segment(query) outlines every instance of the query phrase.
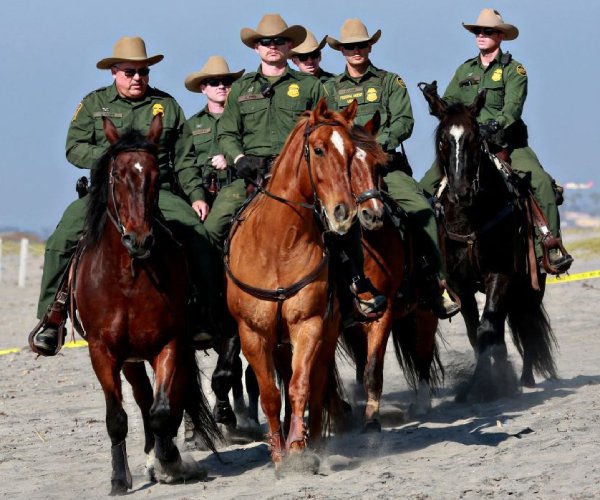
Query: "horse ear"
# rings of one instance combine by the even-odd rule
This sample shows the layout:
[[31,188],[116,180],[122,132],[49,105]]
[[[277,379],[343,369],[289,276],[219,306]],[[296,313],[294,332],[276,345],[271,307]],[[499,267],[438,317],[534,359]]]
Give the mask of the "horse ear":
[[103,115],[103,129],[106,137],[110,144],[113,144],[117,142],[119,138],[118,132],[112,121],[107,117]]
[[347,121],[351,123],[353,122],[358,108],[358,103],[356,99],[354,99],[347,108],[343,109],[345,110],[341,113]]
[[328,110],[328,109],[325,96],[319,100],[313,111],[313,116],[315,117],[319,117],[324,115]]
[[478,116],[481,110],[484,106],[486,97],[487,89],[482,89],[484,90],[479,91],[475,100],[469,107],[470,112],[476,117]]
[[373,116],[365,125],[365,127],[370,134],[374,136],[376,136],[379,130],[381,123],[381,115],[378,109]]
[[154,117],[150,125],[150,129],[147,137],[149,141],[155,144],[158,144],[162,131],[163,126],[162,123],[162,113],[157,113]]

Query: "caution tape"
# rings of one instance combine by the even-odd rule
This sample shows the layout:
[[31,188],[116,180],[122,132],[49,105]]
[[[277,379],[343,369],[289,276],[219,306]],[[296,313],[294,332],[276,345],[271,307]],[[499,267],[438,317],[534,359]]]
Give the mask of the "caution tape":
[[[66,341],[62,348],[74,348],[87,347],[88,343],[84,340],[78,340],[74,341]],[[0,349],[0,356],[16,353],[30,349],[28,348],[8,348],[6,349]]]
[[572,274],[560,276],[553,276],[547,278],[546,283],[549,284],[563,283],[583,280],[596,278],[600,278],[600,270],[591,271],[580,273]]

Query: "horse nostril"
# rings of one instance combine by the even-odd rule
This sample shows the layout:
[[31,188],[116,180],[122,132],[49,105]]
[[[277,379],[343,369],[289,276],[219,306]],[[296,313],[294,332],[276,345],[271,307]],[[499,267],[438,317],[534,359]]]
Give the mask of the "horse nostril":
[[367,209],[363,209],[361,212],[361,217],[366,221],[371,221],[375,218],[374,217],[371,211]]
[[349,214],[348,207],[344,204],[340,204],[335,207],[333,214],[336,221],[343,221],[347,219],[348,217],[348,212]]
[[154,244],[154,238],[152,234],[148,234],[147,236],[143,238],[140,244],[140,246],[144,249],[148,250],[152,248]]

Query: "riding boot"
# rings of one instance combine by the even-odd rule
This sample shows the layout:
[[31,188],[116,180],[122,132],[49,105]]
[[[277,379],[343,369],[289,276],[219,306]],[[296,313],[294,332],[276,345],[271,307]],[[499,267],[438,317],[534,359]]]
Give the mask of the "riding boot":
[[548,255],[549,261],[552,267],[556,270],[559,275],[568,271],[572,264],[574,259],[569,253],[563,254],[559,249],[555,248],[550,250]]
[[208,349],[218,340],[218,329],[215,324],[214,317],[211,309],[207,304],[202,303],[198,295],[194,294],[188,301],[187,308],[189,327],[191,334],[191,339],[194,345],[198,349]]
[[433,268],[425,264],[423,271],[423,278],[424,282],[422,290],[424,296],[423,298],[425,303],[434,313],[440,319],[448,319],[457,314],[460,310],[460,305],[450,299],[443,293],[447,286],[445,280],[439,278],[438,274],[433,271]]
[[353,296],[355,312],[363,318],[367,320],[374,320],[380,318],[383,314],[387,307],[387,298],[379,292],[368,278],[361,274],[357,274],[352,277],[350,289]]
[[67,315],[65,304],[59,300],[55,300],[48,308],[41,320],[32,331],[29,336],[29,344],[33,351],[44,356],[53,356],[58,353],[64,342],[64,332]]

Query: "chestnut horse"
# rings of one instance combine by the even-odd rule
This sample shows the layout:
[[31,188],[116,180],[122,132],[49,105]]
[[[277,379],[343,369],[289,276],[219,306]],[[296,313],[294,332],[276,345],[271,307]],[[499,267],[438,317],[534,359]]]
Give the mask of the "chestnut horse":
[[[530,387],[535,385],[534,370],[545,377],[556,378],[556,372],[553,351],[556,342],[542,301],[544,293],[545,275],[540,280],[538,289],[534,289],[530,275],[531,268],[527,258],[527,235],[530,228],[526,223],[527,216],[519,192],[493,162],[485,141],[480,141],[477,117],[485,101],[485,92],[481,92],[470,106],[457,103],[449,105],[437,96],[425,94],[432,112],[440,121],[436,131],[436,161],[446,178],[447,188],[439,196],[443,214],[440,224],[441,238],[445,251],[450,285],[459,295],[462,305],[461,310],[467,329],[468,337],[477,357],[477,363],[472,380],[458,396],[459,400],[487,400],[510,395],[519,389],[514,371],[508,359],[505,341],[505,321],[508,320],[514,342],[523,359],[521,384]],[[478,291],[485,294],[485,304],[480,317],[475,295]]]
[[[396,355],[408,383],[416,392],[416,402],[412,407],[413,412],[420,415],[426,413],[431,407],[431,393],[441,381],[444,372],[439,360],[435,337],[439,320],[431,310],[419,307],[418,294],[414,281],[419,278],[414,273],[412,239],[407,227],[404,232],[407,237],[403,238],[398,228],[394,225],[390,211],[396,203],[388,197],[387,206],[383,203],[383,194],[379,191],[381,167],[387,163],[387,155],[376,141],[375,136],[379,127],[379,113],[363,127],[354,125],[351,136],[357,148],[351,170],[353,191],[356,195],[358,206],[358,218],[363,228],[362,239],[365,263],[365,273],[373,283],[387,298],[387,307],[382,317],[376,321],[355,324],[343,332],[344,343],[356,364],[356,378],[358,383],[364,384],[367,400],[363,431],[381,431],[379,408],[383,385],[384,356],[391,331]],[[407,280],[412,280],[411,293],[405,293],[400,298],[398,292]]]
[[[159,171],[157,156],[159,139],[162,132],[162,118],[159,113],[153,118],[147,138],[136,131],[126,132],[121,138],[110,120],[104,118],[104,132],[111,145],[93,170],[86,222],[86,230],[77,264],[73,296],[77,314],[71,320],[81,323],[82,335],[88,340],[91,362],[106,397],[106,425],[112,445],[112,494],[125,494],[132,484],[126,453],[127,417],[122,404],[121,370],[132,386],[134,397],[142,413],[145,436],[145,452],[154,456],[147,466],[151,477],[165,483],[203,475],[197,466],[183,462],[174,441],[185,409],[193,419],[197,431],[210,449],[215,450],[214,441],[220,434],[213,420],[201,389],[194,350],[187,340],[185,305],[187,284],[185,259],[180,246],[158,219]],[[149,362],[155,373],[154,394],[145,367],[144,360]]]
[[[351,191],[349,166],[355,150],[348,130],[356,112],[356,105],[350,105],[342,114],[328,110],[323,98],[314,110],[301,118],[289,136],[275,165],[268,183],[237,218],[232,228],[225,260],[227,275],[227,300],[230,311],[238,323],[243,353],[256,374],[260,390],[261,405],[268,423],[271,455],[277,471],[287,458],[306,458],[309,467],[318,467],[317,459],[303,453],[307,443],[307,429],[304,422],[304,413],[308,404],[309,414],[308,438],[313,442],[319,439],[323,429],[323,410],[334,410],[330,405],[340,401],[335,366],[335,351],[340,329],[340,317],[337,302],[333,297],[328,277],[328,251],[324,243],[324,232],[343,234],[350,229],[356,214],[356,205]],[[282,378],[288,402],[283,428],[281,422],[281,394],[275,382],[276,372]]]

